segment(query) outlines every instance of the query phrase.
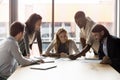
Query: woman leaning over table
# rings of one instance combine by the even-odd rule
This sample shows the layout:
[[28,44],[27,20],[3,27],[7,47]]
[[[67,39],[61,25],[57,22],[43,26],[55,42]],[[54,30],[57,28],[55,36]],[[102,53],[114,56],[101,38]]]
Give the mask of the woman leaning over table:
[[40,28],[42,20],[42,18],[39,14],[33,13],[28,19],[25,23],[26,26],[25,29],[24,39],[20,42],[19,43],[20,49],[22,52],[23,56],[30,57],[30,49],[32,49],[32,45],[36,38],[37,40],[39,51],[41,54],[42,52],[42,44],[41,39]]

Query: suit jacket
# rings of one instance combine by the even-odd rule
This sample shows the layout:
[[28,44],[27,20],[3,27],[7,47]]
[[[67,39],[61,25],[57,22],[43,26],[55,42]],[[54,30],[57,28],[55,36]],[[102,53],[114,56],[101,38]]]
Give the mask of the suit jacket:
[[32,49],[32,45],[35,39],[37,38],[38,45],[39,49],[39,52],[42,53],[42,44],[40,31],[37,31],[36,33],[33,41],[32,44],[29,45],[29,40],[28,36],[29,36],[27,28],[25,28],[25,34],[23,40],[22,39],[19,43],[20,49],[24,56],[26,56],[26,54],[30,53],[29,47],[31,49]]
[[[120,66],[120,38],[114,37],[116,36],[109,35],[107,38],[107,49],[108,55],[110,58],[112,62],[112,64],[116,64]],[[102,59],[105,55],[103,51],[102,52],[103,48],[102,50],[100,49],[101,47],[99,49],[98,55],[99,53],[99,58]],[[101,43],[100,42],[100,44],[101,44]]]

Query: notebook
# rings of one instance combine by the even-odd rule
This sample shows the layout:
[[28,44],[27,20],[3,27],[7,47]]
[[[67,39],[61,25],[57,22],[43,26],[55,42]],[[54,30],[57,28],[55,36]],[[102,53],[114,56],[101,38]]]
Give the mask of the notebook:
[[31,66],[30,69],[37,70],[45,70],[52,69],[57,67],[58,66],[54,63],[49,64],[43,63],[44,64],[35,65]]

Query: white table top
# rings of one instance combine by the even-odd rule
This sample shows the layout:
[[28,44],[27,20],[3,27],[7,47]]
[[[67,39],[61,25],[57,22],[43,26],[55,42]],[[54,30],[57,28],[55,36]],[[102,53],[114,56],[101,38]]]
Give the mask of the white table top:
[[[120,74],[116,71],[109,65],[101,64],[98,63],[101,61],[97,60],[87,60],[81,59],[73,60],[73,61],[71,60],[62,58],[58,59],[57,59],[50,58],[46,60],[55,60],[55,63],[43,63],[39,65],[33,65],[25,67],[19,68],[7,79],[10,80],[120,80]],[[56,65],[58,67],[46,70],[39,70],[29,69],[32,67],[40,67],[52,66]]]

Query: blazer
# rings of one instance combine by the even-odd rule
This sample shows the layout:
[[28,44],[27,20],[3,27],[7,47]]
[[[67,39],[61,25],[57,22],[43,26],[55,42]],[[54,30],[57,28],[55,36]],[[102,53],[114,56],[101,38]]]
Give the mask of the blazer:
[[29,45],[29,37],[28,39],[29,34],[26,26],[25,31],[25,32],[23,40],[20,41],[19,44],[20,49],[22,53],[26,55],[26,54],[30,53],[29,47],[31,49],[32,49],[32,45],[35,39],[37,38],[38,45],[39,49],[39,52],[42,53],[42,43],[40,31],[41,30],[37,31],[36,30],[35,36],[33,40],[32,44]]
[[[112,64],[116,64],[120,65],[120,38],[114,37],[116,36],[109,35],[107,38],[107,49],[108,55],[110,58],[112,62]],[[104,51],[99,50],[98,55],[99,53],[99,58],[101,58],[101,59],[105,56],[103,52]]]

